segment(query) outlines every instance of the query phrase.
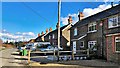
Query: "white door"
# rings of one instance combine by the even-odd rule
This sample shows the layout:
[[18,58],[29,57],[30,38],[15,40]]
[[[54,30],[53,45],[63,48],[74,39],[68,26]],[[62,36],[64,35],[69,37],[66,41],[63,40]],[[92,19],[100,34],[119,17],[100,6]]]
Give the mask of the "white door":
[[75,55],[76,53],[76,41],[73,41],[73,49]]

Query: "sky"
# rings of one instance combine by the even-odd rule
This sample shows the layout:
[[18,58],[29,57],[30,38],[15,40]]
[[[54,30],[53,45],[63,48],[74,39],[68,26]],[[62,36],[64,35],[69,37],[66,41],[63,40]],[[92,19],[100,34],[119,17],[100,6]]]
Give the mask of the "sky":
[[[57,19],[57,2],[3,2],[2,5],[2,29],[0,34],[1,35],[3,40],[9,39],[7,40],[17,40],[21,41],[25,40],[27,41],[31,39],[32,38],[36,38],[38,33],[42,33],[40,32],[44,31],[44,34],[46,29],[52,27],[53,30],[56,29]],[[108,2],[62,2],[61,5],[61,21],[60,25],[63,26],[67,24],[68,24],[68,16],[72,16],[73,20],[73,24],[75,24],[78,20],[78,12],[83,12],[84,16],[87,17],[91,15],[95,14],[111,7],[110,3]],[[114,3],[115,5],[118,3]]]

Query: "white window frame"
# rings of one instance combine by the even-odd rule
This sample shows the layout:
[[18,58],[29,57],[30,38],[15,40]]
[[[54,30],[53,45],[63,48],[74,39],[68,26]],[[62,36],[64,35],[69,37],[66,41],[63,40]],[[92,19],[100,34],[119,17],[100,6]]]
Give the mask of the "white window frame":
[[49,39],[51,39],[51,36],[49,34]]
[[[97,41],[88,41],[88,48],[91,49],[90,44],[92,44],[96,45]],[[98,49],[96,48],[94,51],[96,51]]]
[[55,37],[54,33],[52,36],[53,40]]
[[74,36],[78,35],[77,34],[77,28],[74,28]]
[[120,38],[120,37],[115,37],[115,48],[115,52],[119,52],[120,54],[120,51],[116,51],[116,42],[120,42],[120,40],[116,40],[118,38]]
[[[84,48],[84,42],[85,41],[80,41],[80,48]],[[81,42],[83,43],[83,46],[81,46]]]
[[54,45],[55,45],[54,41],[53,44]]
[[[97,31],[97,29],[90,31],[89,30],[90,27],[95,26],[97,26],[96,22],[95,22],[88,24],[88,33],[95,32]],[[97,27],[95,27],[95,28],[96,28]]]
[[[119,22],[118,18],[120,17],[118,15],[114,15],[108,18],[108,28],[114,28],[120,26],[120,24],[118,24]],[[116,22],[117,25],[115,26],[113,25],[114,21],[115,17],[117,21]]]

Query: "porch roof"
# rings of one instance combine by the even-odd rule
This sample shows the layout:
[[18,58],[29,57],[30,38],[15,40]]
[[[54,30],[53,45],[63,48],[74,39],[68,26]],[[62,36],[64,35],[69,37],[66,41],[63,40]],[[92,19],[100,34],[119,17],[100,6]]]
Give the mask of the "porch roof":
[[87,36],[87,34],[84,35],[76,39],[71,39],[71,41],[76,41],[81,39]]

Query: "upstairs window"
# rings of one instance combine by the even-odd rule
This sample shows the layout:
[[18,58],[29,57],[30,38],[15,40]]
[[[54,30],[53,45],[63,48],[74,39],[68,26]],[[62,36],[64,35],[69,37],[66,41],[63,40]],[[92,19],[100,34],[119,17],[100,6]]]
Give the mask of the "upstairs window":
[[75,28],[74,31],[74,36],[78,35],[77,34],[77,28]]
[[52,37],[54,40],[55,37],[53,33]]
[[120,26],[120,16],[116,15],[113,16],[108,19],[108,22],[109,28],[112,28]]
[[49,34],[49,39],[51,39],[51,36]]
[[116,37],[115,40],[115,50],[116,52],[120,52],[120,37]]
[[88,32],[95,32],[96,30],[96,22],[92,22],[94,23],[90,23],[88,26]]

